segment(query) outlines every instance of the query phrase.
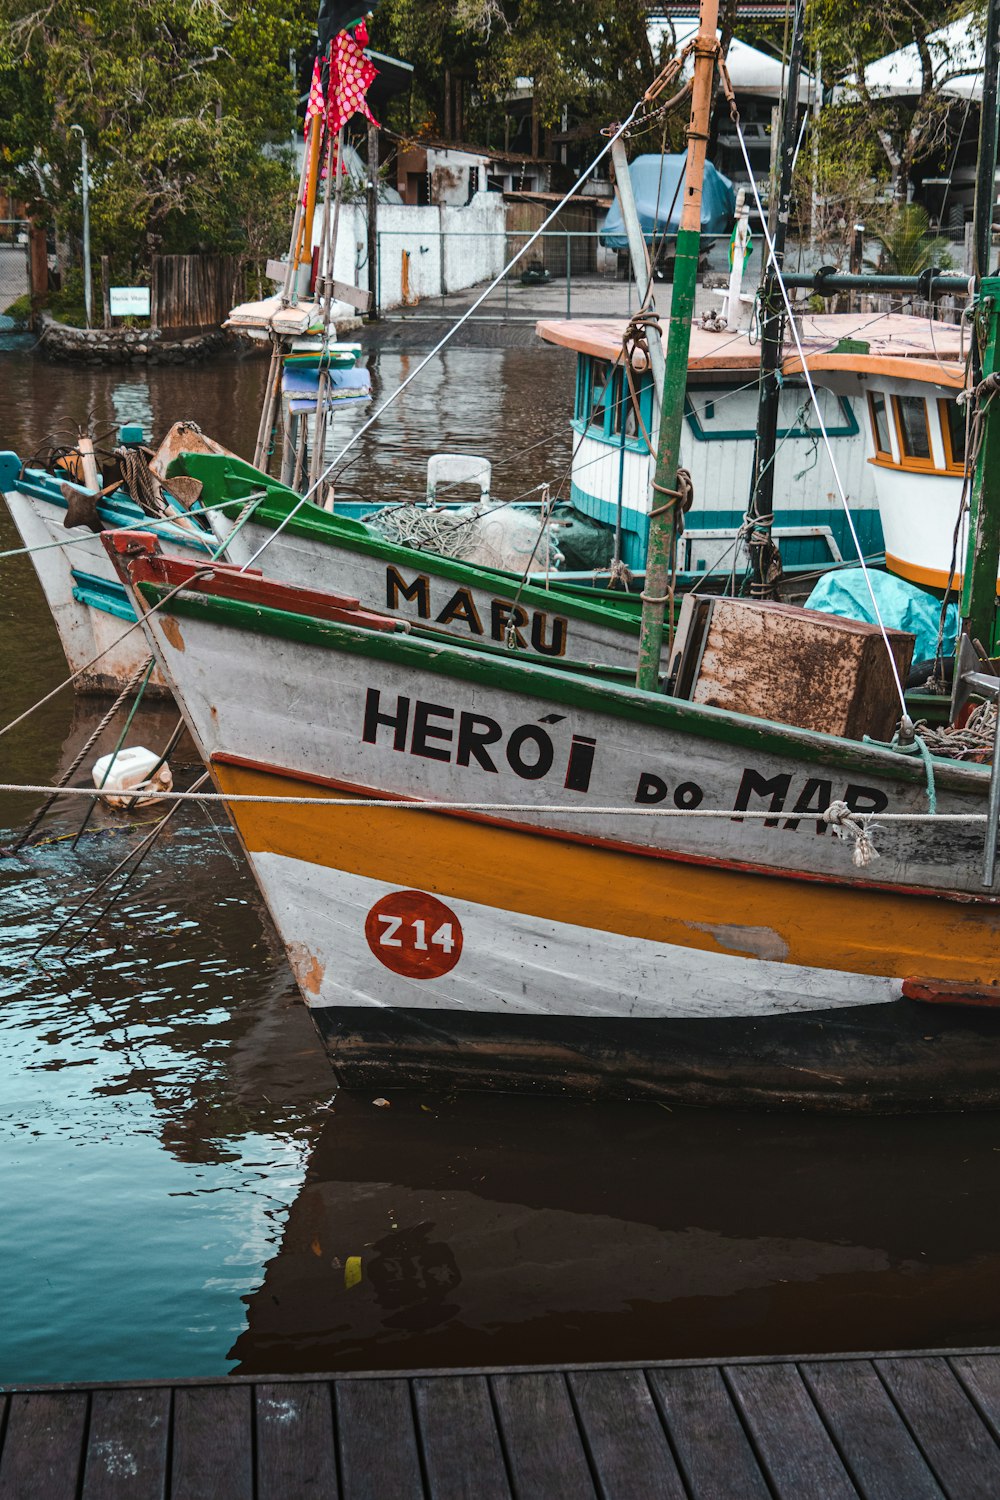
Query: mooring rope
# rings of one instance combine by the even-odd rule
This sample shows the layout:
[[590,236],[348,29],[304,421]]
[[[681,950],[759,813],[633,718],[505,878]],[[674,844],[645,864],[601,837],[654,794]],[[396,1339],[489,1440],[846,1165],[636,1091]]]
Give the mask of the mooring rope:
[[[791,819],[799,821],[826,817],[825,813],[794,813],[786,809],[716,809],[621,805],[570,806],[562,804],[481,801],[421,800],[390,798],[350,798],[333,795],[319,796],[204,792],[191,790],[185,791],[156,791],[160,801],[204,801],[209,803],[308,806],[323,806],[338,809],[380,809],[413,811],[470,811],[474,812],[554,814],[574,816],[632,816],[637,817],[783,821]],[[900,823],[960,823],[981,824],[989,819],[986,813],[976,813],[860,812],[851,816]],[[0,783],[0,794],[28,794],[43,795],[58,791],[60,795],[97,798],[106,795],[94,787],[58,787],[41,784]]]
[[[118,636],[80,668],[13,720],[0,728],[1,738],[24,721],[40,708],[81,677],[129,634],[143,625],[147,616],[159,609],[175,595],[199,579],[211,579],[214,575],[212,568],[200,568],[188,578],[171,589]],[[43,789],[50,792],[58,789],[52,787]]]
[[910,722],[902,681],[871,581],[821,409],[806,354],[800,338],[797,324],[789,295],[775,251],[749,157],[731,81],[724,63],[720,63],[720,74],[730,107],[730,115],[735,128],[761,225],[769,261],[778,285],[820,432],[833,472],[835,481],[889,662],[904,721]]
[[70,780],[105,730],[112,722],[128,697],[154,662],[150,658],[136,669],[113,704],[89,736],[69,767],[60,778],[53,795],[46,800],[29,825],[11,847],[11,852],[16,853],[22,848],[59,797],[60,791]]

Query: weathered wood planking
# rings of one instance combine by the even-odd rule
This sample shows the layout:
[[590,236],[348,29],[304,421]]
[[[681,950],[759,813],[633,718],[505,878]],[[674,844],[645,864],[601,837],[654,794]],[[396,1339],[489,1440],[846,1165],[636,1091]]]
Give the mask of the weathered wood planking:
[[168,329],[217,327],[226,319],[242,288],[242,270],[239,256],[224,254],[194,254],[190,255],[155,255],[151,263],[151,321],[154,326]]
[[667,1364],[299,1377],[11,1390],[0,1394],[0,1500],[377,1500],[647,1500],[973,1500],[1000,1495],[1000,1350],[868,1355]]

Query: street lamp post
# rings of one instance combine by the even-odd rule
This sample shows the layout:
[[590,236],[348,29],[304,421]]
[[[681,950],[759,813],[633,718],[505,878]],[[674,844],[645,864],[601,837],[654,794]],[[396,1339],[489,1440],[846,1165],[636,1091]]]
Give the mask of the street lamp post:
[[81,167],[83,230],[83,261],[84,291],[86,322],[88,328],[92,327],[92,290],[90,234],[88,150],[86,137],[82,127],[78,125],[72,125],[70,129],[80,134],[81,142]]

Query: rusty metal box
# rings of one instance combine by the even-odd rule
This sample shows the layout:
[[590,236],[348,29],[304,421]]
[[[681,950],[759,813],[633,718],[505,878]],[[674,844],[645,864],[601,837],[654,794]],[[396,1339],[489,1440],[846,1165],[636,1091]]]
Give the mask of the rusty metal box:
[[[899,700],[885,644],[878,626],[777,602],[690,595],[683,600],[676,634],[668,690],[688,700],[795,726],[859,740],[865,735],[888,741],[900,716]],[[905,683],[916,640],[911,633],[889,630],[889,644],[901,682]]]

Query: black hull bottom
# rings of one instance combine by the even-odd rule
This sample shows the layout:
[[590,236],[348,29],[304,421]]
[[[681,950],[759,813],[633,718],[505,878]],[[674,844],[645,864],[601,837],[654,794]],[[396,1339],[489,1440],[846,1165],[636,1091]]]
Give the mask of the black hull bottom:
[[748,1020],[635,1020],[487,1015],[440,1011],[317,1008],[311,1011],[343,1086],[384,1091],[393,1087],[517,1091],[579,1096],[660,1099],[692,1104],[892,1113],[1000,1108],[1000,1010],[900,1002]]

